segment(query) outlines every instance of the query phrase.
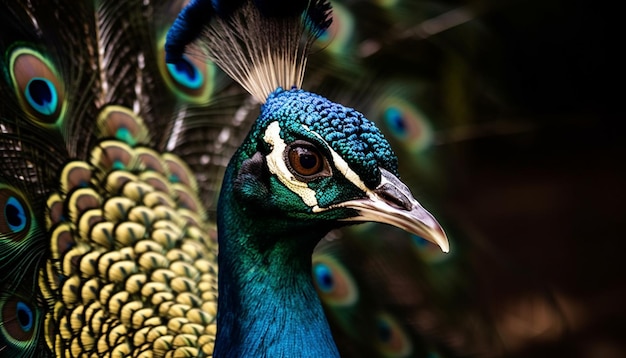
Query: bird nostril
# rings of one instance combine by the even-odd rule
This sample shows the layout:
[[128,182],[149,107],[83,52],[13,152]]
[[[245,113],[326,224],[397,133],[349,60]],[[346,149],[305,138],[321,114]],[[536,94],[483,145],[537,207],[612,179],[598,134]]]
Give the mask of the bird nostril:
[[385,183],[378,188],[373,191],[379,196],[379,197],[392,206],[399,209],[409,211],[411,210],[412,206],[408,198],[399,190],[395,186]]

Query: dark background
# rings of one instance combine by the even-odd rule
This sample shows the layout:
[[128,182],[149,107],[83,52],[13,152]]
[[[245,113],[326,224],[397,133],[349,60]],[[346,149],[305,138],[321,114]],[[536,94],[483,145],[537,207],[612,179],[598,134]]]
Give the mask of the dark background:
[[[519,357],[626,357],[626,294],[624,257],[626,253],[625,216],[626,188],[624,129],[624,69],[622,16],[616,5],[610,2],[545,0],[478,0],[470,1],[429,1],[397,2],[394,11],[381,18],[380,8],[357,1],[343,1],[358,18],[370,21],[359,29],[355,42],[376,39],[382,49],[361,59],[367,72],[375,73],[372,83],[395,78],[423,84],[415,100],[429,116],[436,137],[433,144],[424,154],[433,165],[428,169],[419,167],[424,160],[399,153],[401,173],[424,193],[436,216],[449,227],[454,239],[452,249],[460,250],[474,275],[466,280],[475,300],[471,305],[486,307],[493,316],[504,349],[477,355]],[[422,24],[429,19],[444,21],[441,15],[460,9],[471,18],[439,32],[424,34]]]
[[[500,118],[527,125],[526,130],[506,135],[487,136],[455,144],[443,145],[441,150],[456,178],[450,204],[462,219],[476,227],[492,247],[501,252],[544,287],[548,287],[563,315],[564,327],[561,333],[553,338],[526,343],[518,356],[626,357],[626,337],[623,325],[626,318],[625,253],[626,245],[624,232],[626,188],[623,97],[623,57],[620,53],[621,34],[619,12],[612,5],[589,1],[496,1],[471,3],[489,9],[481,19],[495,39],[493,49],[478,50],[474,63],[494,64],[490,67],[477,68],[477,72],[491,80],[504,95],[506,106],[502,111],[476,106],[473,115],[477,117]],[[490,271],[487,264],[482,275],[492,275],[485,280],[500,280],[514,294],[523,295],[527,286],[517,281],[507,281],[507,273]],[[464,152],[460,158],[452,152]],[[497,300],[495,292],[491,299]]]

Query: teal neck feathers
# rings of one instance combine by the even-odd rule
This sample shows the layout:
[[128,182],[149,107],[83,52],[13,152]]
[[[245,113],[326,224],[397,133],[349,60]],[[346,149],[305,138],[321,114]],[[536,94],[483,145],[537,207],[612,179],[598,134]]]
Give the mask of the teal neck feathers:
[[314,247],[325,234],[350,222],[377,221],[391,224],[422,236],[447,248],[445,235],[432,216],[423,209],[397,177],[397,159],[379,130],[359,112],[332,102],[318,95],[296,89],[286,91],[279,88],[269,96],[248,136],[230,161],[223,183],[218,206],[219,272],[219,285],[216,357],[248,357],[257,355],[275,357],[328,357],[339,356],[312,281],[311,258]]
[[[295,89],[287,91],[279,89],[270,95],[249,135],[231,160],[225,176],[218,209],[219,257],[219,290],[216,356],[255,356],[267,352],[270,357],[332,357],[338,354],[318,297],[312,283],[311,258],[314,247],[327,232],[344,224],[340,220],[355,216],[354,209],[340,207],[341,202],[362,198],[367,187],[376,187],[381,181],[381,169],[396,172],[396,158],[376,127],[359,113],[311,93]],[[302,157],[304,167],[316,154],[320,166],[310,175],[303,175],[295,169],[291,156],[301,150],[312,151]]]
[[[255,220],[247,215],[247,210],[234,200],[229,179],[232,173],[232,167],[227,174],[220,201],[219,220],[220,246],[218,260],[219,265],[218,332],[215,357],[334,357],[338,355],[324,312],[311,280],[311,257],[313,248],[323,233],[309,233],[308,237],[299,237],[295,231],[292,237],[283,236],[277,243],[277,234],[270,229],[278,223],[262,220]],[[265,243],[268,245],[253,245],[249,243]]]
[[[311,258],[315,246],[328,231],[342,225],[338,220],[350,215],[350,209],[340,208],[325,210],[335,203],[363,196],[363,191],[337,172],[335,160],[323,159],[329,173],[322,171],[316,179],[304,178],[299,184],[305,189],[290,187],[285,181],[293,180],[294,174],[281,172],[271,160],[289,162],[286,158],[290,145],[305,141],[318,149],[321,157],[330,158],[330,152],[348,153],[355,163],[355,170],[375,186],[380,175],[378,163],[385,163],[391,171],[396,171],[396,160],[377,129],[358,112],[331,102],[322,97],[305,91],[293,89],[289,91],[279,89],[270,95],[248,137],[231,160],[224,179],[218,208],[219,262],[218,334],[216,341],[216,355],[229,357],[264,355],[275,357],[332,357],[338,354],[318,297],[312,283]],[[382,155],[389,155],[384,161]]]

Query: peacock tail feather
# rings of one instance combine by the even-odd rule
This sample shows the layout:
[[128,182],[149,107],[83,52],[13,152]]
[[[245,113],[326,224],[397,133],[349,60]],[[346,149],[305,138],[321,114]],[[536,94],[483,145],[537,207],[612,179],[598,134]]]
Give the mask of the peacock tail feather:
[[47,207],[47,227],[50,234],[50,257],[41,271],[39,284],[45,300],[52,305],[44,323],[49,346],[59,355],[102,354],[136,356],[150,352],[191,356],[209,355],[212,351],[215,328],[217,282],[215,262],[216,248],[203,208],[197,196],[197,185],[192,173],[178,157],[135,144],[135,138],[143,131],[141,119],[125,108],[108,106],[100,119],[102,127],[110,130],[103,137],[115,137],[114,133],[128,140],[105,139],[92,149],[89,161],[71,161],[62,170],[60,191],[50,194]]
[[[130,1],[2,2],[0,16],[0,63],[3,69],[0,89],[4,99],[0,105],[0,199],[2,207],[0,230],[1,307],[0,352],[18,357],[101,355],[134,356],[180,354],[194,357],[211,354],[214,342],[217,286],[216,234],[213,215],[224,161],[231,156],[250,121],[244,95],[209,62],[187,58],[177,66],[165,65],[163,47],[167,30],[183,4],[179,1],[142,2]],[[215,118],[212,123],[197,118]],[[238,121],[230,120],[238,110]]]

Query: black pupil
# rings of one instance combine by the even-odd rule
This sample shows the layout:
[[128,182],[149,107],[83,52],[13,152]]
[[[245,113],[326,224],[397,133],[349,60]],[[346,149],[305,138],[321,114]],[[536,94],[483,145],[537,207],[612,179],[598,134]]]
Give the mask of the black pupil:
[[18,309],[17,313],[17,317],[19,321],[21,326],[25,327],[29,326],[31,322],[30,321],[31,318],[28,312],[24,309]]
[[321,282],[323,287],[327,287],[329,288],[333,286],[333,278],[330,274],[329,274],[322,275],[321,280]]
[[181,59],[183,60],[179,61],[175,64],[176,70],[180,73],[184,73],[188,78],[193,80],[195,77],[195,72],[193,66],[185,59]]
[[43,105],[52,101],[52,93],[48,85],[45,81],[38,79],[34,79],[30,84],[28,90],[32,99],[39,105]]
[[5,210],[5,213],[7,221],[11,226],[18,227],[22,224],[22,220],[20,216],[20,211],[16,206],[12,205],[8,205]]
[[378,325],[378,334],[380,339],[384,342],[386,342],[390,340],[392,332],[391,333],[391,328],[384,322],[379,322]]
[[403,132],[407,129],[406,128],[405,122],[402,116],[398,114],[396,115],[394,115],[392,119],[394,125],[398,131]]
[[300,159],[300,164],[303,168],[307,169],[311,169],[315,167],[316,167],[317,163],[317,156],[316,156],[312,154],[307,152],[302,153],[301,152],[299,157]]

